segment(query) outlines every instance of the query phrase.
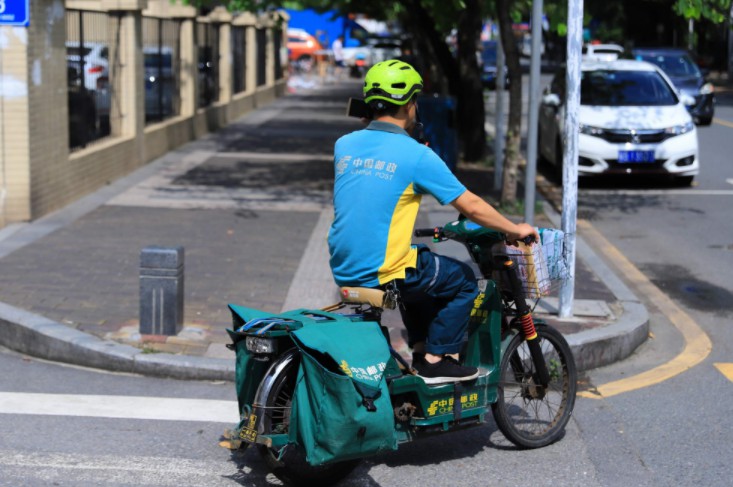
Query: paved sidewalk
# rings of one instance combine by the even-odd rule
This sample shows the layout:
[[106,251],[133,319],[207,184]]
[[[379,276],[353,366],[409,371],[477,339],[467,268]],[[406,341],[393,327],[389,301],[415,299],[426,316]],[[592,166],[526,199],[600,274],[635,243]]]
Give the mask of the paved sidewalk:
[[[333,85],[309,86],[245,116],[224,129],[179,148],[134,173],[60,211],[29,224],[13,225],[0,230],[0,345],[46,359],[114,370],[187,379],[233,379],[235,355],[225,347],[229,340],[225,330],[231,324],[228,302],[273,312],[302,307],[315,308],[339,301],[329,270],[326,236],[331,219],[332,147],[338,136],[361,127],[360,122],[344,117],[347,97],[359,95],[360,81],[349,81]],[[537,311],[566,334],[582,370],[624,358],[647,337],[647,312],[638,300],[589,248],[578,240],[575,318],[560,321],[556,315],[556,298],[542,299]],[[139,335],[139,252],[148,245],[181,246],[185,248],[185,301],[183,330],[175,337]],[[473,191],[489,197],[494,174],[480,167],[460,166],[456,174]],[[456,217],[452,207],[444,208],[426,199],[419,215],[418,226],[440,225]],[[398,312],[387,312],[384,317],[398,351],[408,355]],[[466,252],[457,244],[445,243],[437,251],[467,260]],[[558,218],[549,207],[538,226],[558,227]]]

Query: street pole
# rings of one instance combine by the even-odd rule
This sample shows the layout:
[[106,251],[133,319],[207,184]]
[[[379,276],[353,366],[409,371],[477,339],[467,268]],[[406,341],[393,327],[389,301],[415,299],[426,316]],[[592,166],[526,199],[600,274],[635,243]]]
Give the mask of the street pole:
[[504,132],[504,100],[505,80],[504,76],[505,64],[505,58],[501,35],[500,34],[497,39],[496,80],[496,107],[495,111],[496,115],[495,126],[494,153],[495,154],[494,189],[499,192],[502,188],[503,184],[504,148],[505,137]]
[[732,3],[728,20],[728,31],[727,29],[728,37],[728,81],[729,83],[733,82],[733,5]]
[[567,88],[563,140],[565,149],[563,159],[563,186],[562,229],[566,236],[566,247],[568,262],[569,278],[563,282],[559,296],[559,318],[571,317],[573,309],[575,273],[577,212],[578,174],[578,141],[579,137],[578,120],[578,114],[580,103],[580,85],[582,40],[583,0],[568,0],[567,60],[566,83]]
[[532,42],[529,91],[527,156],[525,176],[525,207],[524,216],[527,223],[534,226],[535,208],[536,177],[538,134],[539,100],[540,62],[542,39],[542,28],[543,0],[534,0],[531,21],[531,32]]

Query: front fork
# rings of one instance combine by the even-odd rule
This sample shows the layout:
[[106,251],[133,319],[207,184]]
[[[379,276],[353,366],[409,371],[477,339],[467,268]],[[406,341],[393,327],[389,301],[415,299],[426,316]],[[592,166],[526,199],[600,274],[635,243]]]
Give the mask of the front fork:
[[524,291],[516,270],[516,263],[509,259],[502,262],[503,269],[508,277],[509,283],[515,303],[519,322],[526,341],[535,367],[536,375],[535,379],[542,387],[546,388],[550,381],[550,377],[547,365],[544,359],[530,309],[526,302]]

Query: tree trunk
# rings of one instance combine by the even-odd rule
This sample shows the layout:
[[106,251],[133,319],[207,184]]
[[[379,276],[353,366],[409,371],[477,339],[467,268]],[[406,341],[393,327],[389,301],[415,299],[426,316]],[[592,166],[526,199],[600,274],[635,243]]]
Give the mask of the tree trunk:
[[476,55],[482,24],[481,0],[466,0],[466,8],[461,14],[459,20],[458,61],[452,54],[443,36],[435,28],[436,23],[429,11],[422,6],[420,0],[404,0],[408,7],[405,12],[407,29],[414,33],[414,36],[429,45],[429,53],[439,66],[449,93],[456,98],[459,135],[463,147],[465,160],[472,161],[482,160],[486,149],[484,100],[479,68]]
[[464,160],[473,162],[482,160],[486,152],[485,111],[482,82],[477,57],[477,50],[480,46],[480,34],[482,27],[482,20],[480,0],[465,0],[465,8],[459,16],[458,27],[458,63],[460,78],[460,88],[457,94],[457,108],[459,133],[463,144]]
[[510,83],[509,117],[506,137],[503,179],[501,198],[503,204],[514,204],[517,199],[518,168],[522,158],[520,150],[521,144],[522,88],[522,76],[519,51],[512,27],[512,20],[510,14],[514,0],[497,0],[496,6],[502,44],[504,48]]
[[435,28],[436,23],[430,14],[421,4],[420,0],[406,0],[407,9],[406,14],[409,20],[410,30],[419,34],[420,38],[428,43],[435,60],[439,66],[446,81],[448,90],[452,94],[457,93],[460,88],[460,83],[456,61],[442,36]]

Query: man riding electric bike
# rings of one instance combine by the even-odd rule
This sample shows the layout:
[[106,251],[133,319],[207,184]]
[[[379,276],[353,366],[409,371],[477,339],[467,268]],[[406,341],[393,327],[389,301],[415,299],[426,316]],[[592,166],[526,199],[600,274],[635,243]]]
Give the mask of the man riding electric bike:
[[375,65],[366,73],[363,94],[372,114],[371,121],[366,128],[341,137],[335,144],[334,220],[329,233],[330,265],[337,285],[386,289],[399,293],[401,314],[408,333],[408,344],[413,350],[413,366],[427,384],[472,380],[478,376],[478,368],[460,365],[458,357],[464,343],[470,315],[478,291],[473,270],[463,262],[433,253],[425,245],[411,245],[411,237],[422,196],[429,193],[442,205],[451,205],[476,224],[504,233],[509,243],[531,236],[539,242],[537,231],[527,223],[514,224],[478,196],[467,190],[435,152],[409,135],[418,125],[418,96],[423,86],[422,78],[412,66],[400,60],[388,60]]

